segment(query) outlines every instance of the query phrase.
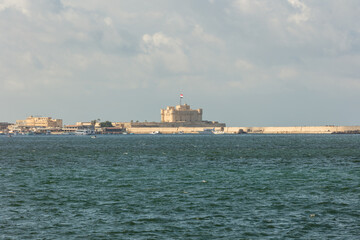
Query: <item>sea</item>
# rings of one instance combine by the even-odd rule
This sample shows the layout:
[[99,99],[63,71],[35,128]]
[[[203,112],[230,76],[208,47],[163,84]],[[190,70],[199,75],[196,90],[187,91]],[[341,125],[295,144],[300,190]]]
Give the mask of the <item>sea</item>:
[[232,135],[138,135],[98,136],[94,139],[87,136],[0,136],[0,239],[181,239],[360,239],[360,135],[258,135],[254,134]]

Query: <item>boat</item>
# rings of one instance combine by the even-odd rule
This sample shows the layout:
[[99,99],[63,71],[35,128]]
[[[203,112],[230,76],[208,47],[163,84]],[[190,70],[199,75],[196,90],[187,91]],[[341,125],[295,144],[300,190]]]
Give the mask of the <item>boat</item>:
[[209,135],[214,134],[213,130],[214,132],[214,129],[203,129],[203,131],[198,131],[198,134],[203,135]]
[[223,131],[215,130],[217,131],[213,131],[213,134],[225,134],[225,132]]
[[79,129],[75,131],[75,135],[94,135],[95,133],[93,130],[89,129]]
[[162,133],[159,131],[154,131],[149,134],[151,134],[155,135],[160,134]]
[[214,134],[218,135],[219,134],[225,134],[225,132],[220,130],[215,130],[215,128],[211,129],[203,129],[203,131],[199,131],[198,134],[205,135],[209,135]]

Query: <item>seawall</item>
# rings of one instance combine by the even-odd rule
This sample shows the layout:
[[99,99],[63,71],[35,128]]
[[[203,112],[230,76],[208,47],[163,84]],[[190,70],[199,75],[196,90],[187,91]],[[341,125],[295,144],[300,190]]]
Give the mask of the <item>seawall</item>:
[[296,126],[294,127],[230,127],[224,128],[224,132],[229,133],[238,133],[240,129],[245,132],[249,133],[268,134],[328,134],[341,132],[345,133],[349,132],[353,132],[360,131],[360,126]]
[[[227,134],[237,134],[242,132],[252,134],[320,134],[343,133],[350,133],[355,132],[360,133],[360,126],[297,126],[293,127],[215,127],[214,130],[223,131]],[[135,127],[131,128],[127,128],[128,133],[141,134],[148,134],[155,131],[158,131],[164,134],[175,134],[180,132],[197,134],[199,131],[203,131],[205,127]]]

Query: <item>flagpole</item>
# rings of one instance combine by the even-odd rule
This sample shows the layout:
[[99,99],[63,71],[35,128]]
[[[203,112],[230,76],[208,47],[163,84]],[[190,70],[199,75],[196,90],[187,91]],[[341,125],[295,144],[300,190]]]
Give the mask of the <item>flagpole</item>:
[[183,95],[184,94],[180,94],[180,106],[181,106]]

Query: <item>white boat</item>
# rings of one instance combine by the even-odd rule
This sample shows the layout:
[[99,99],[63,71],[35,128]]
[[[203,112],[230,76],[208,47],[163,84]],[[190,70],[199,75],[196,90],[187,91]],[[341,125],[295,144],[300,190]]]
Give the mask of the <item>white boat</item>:
[[199,131],[198,134],[205,135],[209,135],[214,134],[213,130],[214,132],[214,129],[203,129],[203,131]]
[[159,131],[154,131],[149,134],[157,135],[155,134],[161,134],[161,132]]
[[225,133],[224,131],[216,130],[214,128],[212,129],[205,129],[202,131],[197,132],[202,135],[206,135],[217,134],[225,134]]
[[225,132],[224,131],[220,131],[216,130],[217,131],[213,131],[213,134],[225,134]]
[[75,135],[94,135],[95,133],[93,130],[89,129],[77,129],[79,130],[75,131]]

